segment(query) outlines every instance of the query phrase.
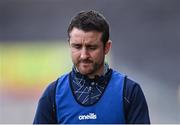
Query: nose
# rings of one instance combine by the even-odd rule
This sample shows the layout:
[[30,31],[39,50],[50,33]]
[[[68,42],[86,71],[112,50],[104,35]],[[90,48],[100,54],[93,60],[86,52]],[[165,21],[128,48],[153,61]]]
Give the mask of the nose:
[[81,58],[83,60],[88,58],[89,57],[89,53],[87,49],[84,47],[83,47],[81,51],[80,59]]

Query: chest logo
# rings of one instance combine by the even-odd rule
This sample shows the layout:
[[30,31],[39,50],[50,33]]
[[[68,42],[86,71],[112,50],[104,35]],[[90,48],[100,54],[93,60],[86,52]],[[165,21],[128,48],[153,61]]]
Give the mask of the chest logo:
[[78,119],[79,117],[79,120],[84,120],[93,119],[97,119],[97,115],[94,113],[90,113],[86,115],[79,115]]

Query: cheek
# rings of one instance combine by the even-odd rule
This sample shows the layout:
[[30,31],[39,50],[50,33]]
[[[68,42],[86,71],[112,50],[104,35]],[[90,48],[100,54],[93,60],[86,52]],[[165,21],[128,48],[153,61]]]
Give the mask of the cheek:
[[96,60],[94,61],[99,61],[103,59],[104,55],[104,52],[102,51],[98,51],[94,53],[90,56],[92,57]]
[[73,62],[76,62],[78,60],[79,56],[80,55],[76,52],[71,51],[71,57]]

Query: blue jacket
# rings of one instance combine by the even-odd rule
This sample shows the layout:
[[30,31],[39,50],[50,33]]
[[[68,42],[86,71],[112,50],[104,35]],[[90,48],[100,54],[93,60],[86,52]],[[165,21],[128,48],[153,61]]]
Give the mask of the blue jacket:
[[[147,104],[143,93],[140,86],[138,84],[126,77],[125,77],[124,81],[123,94],[123,111],[125,123],[132,124],[139,124],[143,123],[146,124],[150,124],[150,120],[149,115]],[[55,97],[56,87],[58,83],[58,80],[56,80],[47,87],[39,101],[38,106],[36,112],[35,118],[34,119],[33,124],[49,124],[58,123],[58,119],[56,113],[57,113],[56,110]],[[91,114],[83,114],[85,115],[89,115],[93,118],[95,114],[93,114],[95,112],[90,112]]]

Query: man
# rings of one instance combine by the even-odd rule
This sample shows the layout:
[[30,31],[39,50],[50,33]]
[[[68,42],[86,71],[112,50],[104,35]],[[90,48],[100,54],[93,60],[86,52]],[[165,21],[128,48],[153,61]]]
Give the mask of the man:
[[127,123],[131,124],[136,123],[134,124],[144,123],[149,124],[150,122],[147,104],[145,98],[141,89],[139,85],[125,76],[118,72],[110,68],[109,68],[108,64],[104,62],[105,56],[109,52],[112,43],[109,38],[109,26],[103,15],[95,11],[84,11],[79,13],[74,17],[70,23],[68,30],[68,38],[71,54],[72,61],[74,65],[71,72],[60,77],[54,82],[49,85],[40,99],[34,120],[34,124],[46,124],[50,123],[67,124],[120,124]]

